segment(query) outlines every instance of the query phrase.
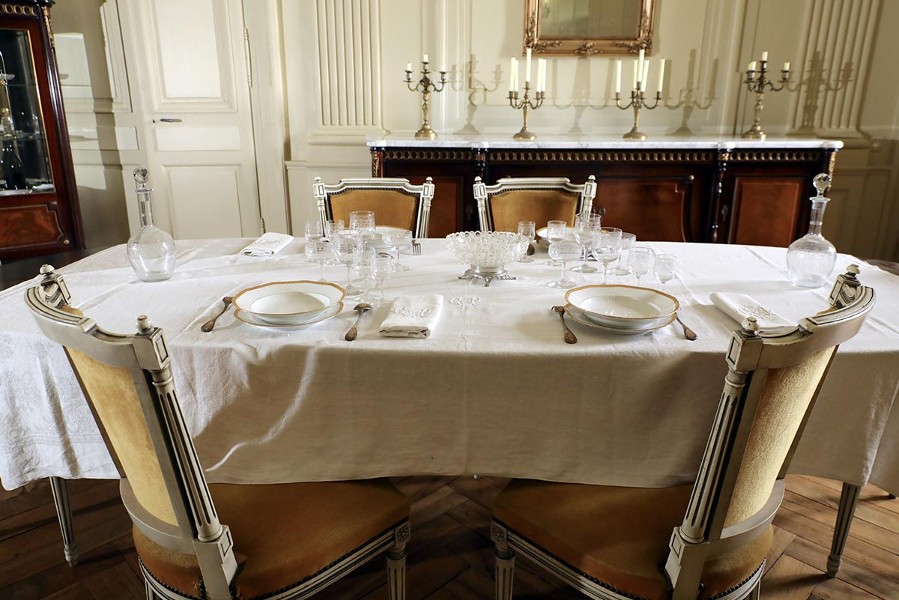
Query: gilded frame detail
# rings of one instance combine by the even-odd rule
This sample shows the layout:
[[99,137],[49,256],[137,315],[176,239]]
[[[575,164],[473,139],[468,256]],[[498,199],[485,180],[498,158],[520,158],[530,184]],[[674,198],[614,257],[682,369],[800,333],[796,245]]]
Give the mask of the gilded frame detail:
[[547,0],[526,0],[524,42],[524,48],[531,48],[533,52],[545,54],[587,56],[597,54],[637,54],[640,48],[645,49],[647,54],[651,52],[653,27],[654,0],[640,0],[640,14],[638,30],[630,34],[623,33],[622,37],[604,38],[552,37],[541,33],[540,18],[541,6]]

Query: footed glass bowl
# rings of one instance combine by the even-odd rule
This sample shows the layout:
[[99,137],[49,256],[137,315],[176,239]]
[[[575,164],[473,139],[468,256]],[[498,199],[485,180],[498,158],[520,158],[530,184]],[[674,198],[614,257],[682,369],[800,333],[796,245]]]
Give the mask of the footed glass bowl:
[[447,236],[449,250],[456,258],[471,267],[461,278],[477,278],[485,280],[485,285],[489,286],[490,281],[494,279],[515,279],[505,272],[505,266],[522,258],[525,254],[528,244],[528,239],[516,233],[506,232],[469,231],[453,233]]

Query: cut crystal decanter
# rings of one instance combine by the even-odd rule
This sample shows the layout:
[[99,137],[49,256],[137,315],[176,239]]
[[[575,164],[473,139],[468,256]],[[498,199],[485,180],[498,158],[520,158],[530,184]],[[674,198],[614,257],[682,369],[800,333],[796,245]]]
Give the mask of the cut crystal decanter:
[[140,280],[150,282],[166,280],[172,276],[175,265],[175,242],[170,234],[154,226],[152,216],[150,194],[152,190],[148,185],[148,169],[139,167],[134,170],[133,175],[136,185],[136,191],[139,205],[140,229],[127,241],[127,254],[132,267]]
[[822,173],[814,177],[813,184],[817,192],[817,196],[810,198],[812,205],[809,230],[807,234],[790,245],[787,252],[787,264],[789,277],[793,284],[799,287],[816,288],[828,283],[836,260],[836,248],[821,234],[823,217],[826,205],[829,199],[822,194],[831,185],[831,178],[828,174]]

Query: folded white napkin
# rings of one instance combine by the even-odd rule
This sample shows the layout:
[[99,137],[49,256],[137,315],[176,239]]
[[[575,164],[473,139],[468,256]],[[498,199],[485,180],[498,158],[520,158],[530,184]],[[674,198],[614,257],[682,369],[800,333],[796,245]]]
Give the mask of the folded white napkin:
[[273,232],[266,232],[256,240],[241,250],[241,254],[249,256],[264,257],[271,256],[279,252],[290,243],[294,238],[290,235]]
[[783,326],[795,324],[766,308],[750,296],[738,293],[725,293],[713,292],[709,297],[716,307],[736,321],[740,323],[747,317],[751,316],[756,317],[759,327],[764,328]]
[[381,335],[389,337],[420,338],[427,338],[434,329],[439,319],[443,304],[443,297],[439,295],[428,295],[397,297],[390,306],[388,315],[384,320],[379,331]]

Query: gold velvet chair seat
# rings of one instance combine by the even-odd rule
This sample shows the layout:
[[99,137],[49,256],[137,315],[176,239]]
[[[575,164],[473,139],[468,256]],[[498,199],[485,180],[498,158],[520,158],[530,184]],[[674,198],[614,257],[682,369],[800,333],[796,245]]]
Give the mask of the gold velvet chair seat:
[[732,336],[725,357],[728,370],[719,404],[695,482],[677,487],[650,489],[514,480],[495,498],[491,534],[496,546],[496,600],[511,599],[516,552],[538,563],[590,597],[611,600],[635,599],[676,600],[758,598],[762,568],[773,539],[771,523],[783,497],[783,478],[838,345],[855,335],[874,303],[874,292],[857,281],[858,266],[852,264],[831,290],[829,308],[792,326],[763,331],[750,316]]
[[423,184],[416,185],[403,178],[366,178],[342,179],[336,184],[325,184],[320,177],[316,177],[313,184],[313,192],[322,224],[330,220],[343,220],[345,225],[349,227],[349,214],[354,211],[375,211],[376,225],[411,230],[415,238],[428,238],[430,210],[436,187],[428,176]]
[[561,220],[573,226],[576,214],[590,214],[596,191],[595,177],[591,175],[584,184],[573,184],[566,178],[535,177],[521,178],[501,178],[495,184],[489,185],[484,184],[480,177],[476,177],[472,191],[477,202],[480,228],[483,231],[506,231],[517,232],[518,221],[533,221],[537,229],[544,227],[551,220]]

